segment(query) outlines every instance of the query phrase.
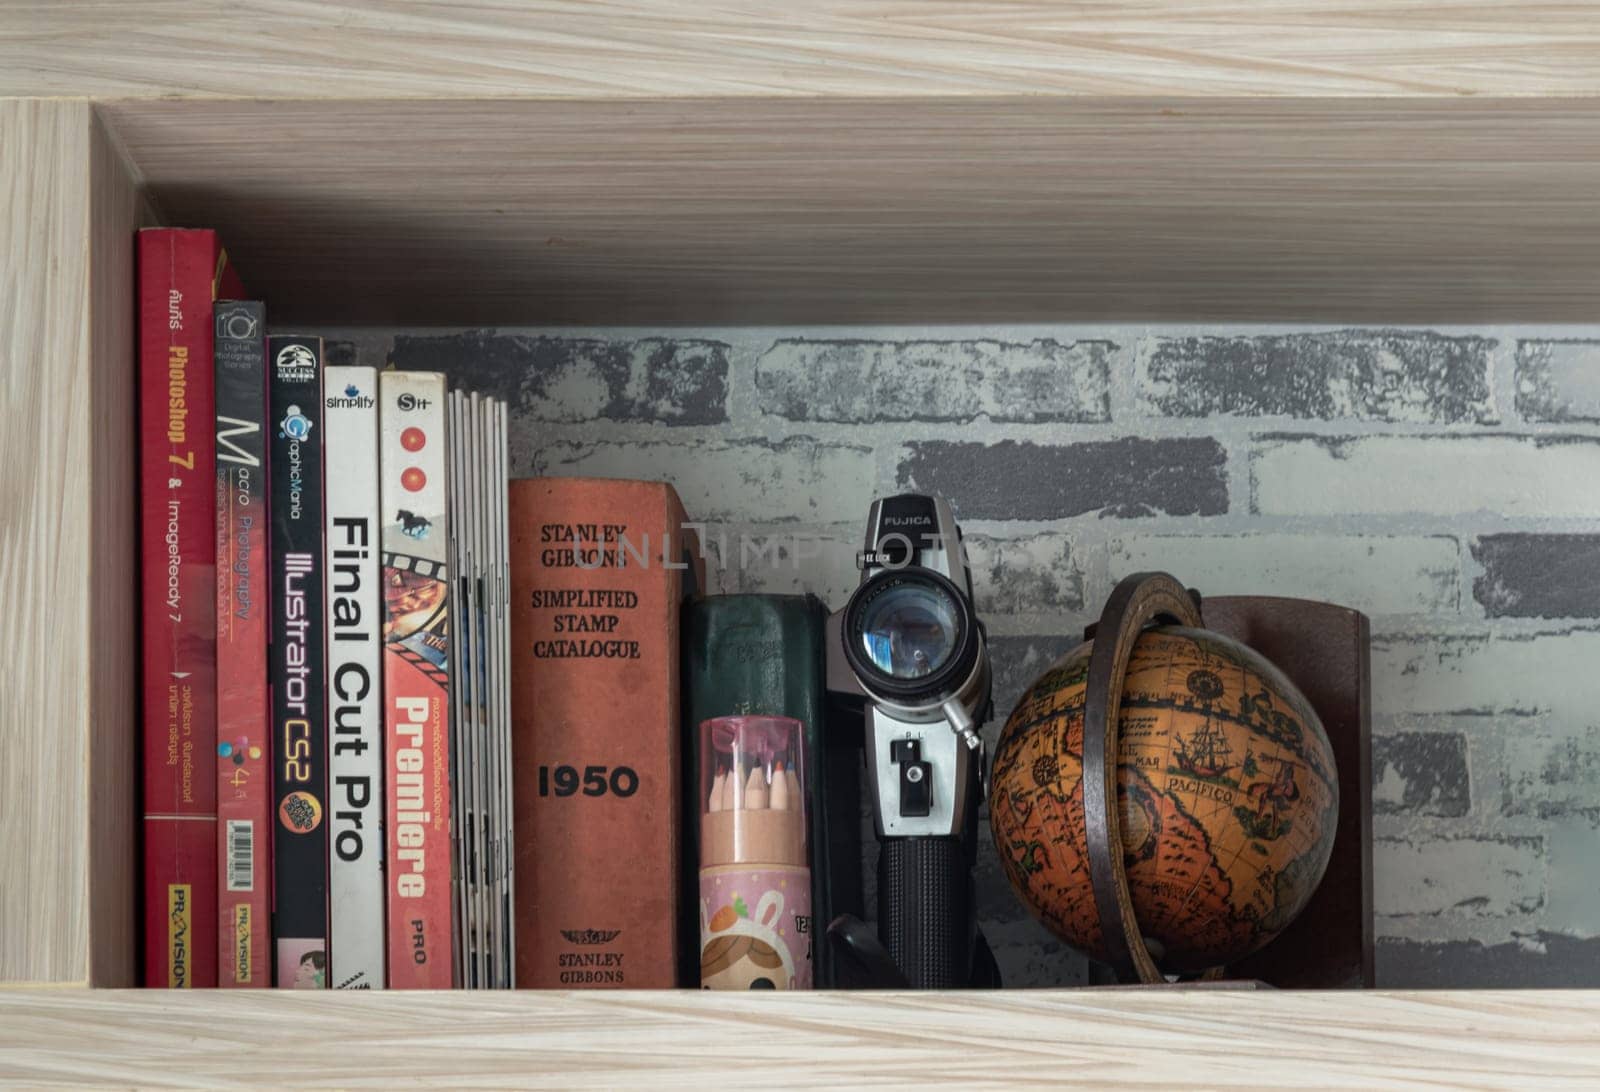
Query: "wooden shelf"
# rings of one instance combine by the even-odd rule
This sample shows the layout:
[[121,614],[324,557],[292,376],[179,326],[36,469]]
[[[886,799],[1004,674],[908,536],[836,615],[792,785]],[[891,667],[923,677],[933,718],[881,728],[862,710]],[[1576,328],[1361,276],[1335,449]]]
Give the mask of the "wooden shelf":
[[1600,271],[1600,99],[1401,99],[970,96],[796,99],[269,101],[144,100],[101,103],[97,112],[168,222],[219,225],[239,266],[282,316],[319,323],[763,324],[926,322],[1315,320],[1396,323],[1588,320]]
[[1340,0],[1231,0],[1202,4],[1173,0],[1084,4],[1035,0],[999,6],[974,0],[921,4],[876,0],[782,3],[747,0],[704,6],[669,0],[619,0],[601,5],[535,0],[305,3],[294,0],[256,0],[175,10],[159,0],[85,0],[71,4],[33,3],[0,34],[0,95],[88,94],[97,97],[599,98],[982,95],[1123,96],[1590,96],[1600,90],[1600,17],[1589,5],[1542,2],[1398,0],[1377,4]]
[[389,1087],[452,1083],[540,1087],[855,1087],[874,1082],[905,1086],[1075,1083],[1102,1089],[1415,1086],[1461,1088],[1594,1087],[1600,1080],[1594,1033],[1600,1022],[1600,992],[1289,993],[1206,989],[1183,991],[1099,990],[940,994],[754,994],[555,992],[412,994],[338,994],[0,991],[0,1082],[161,1084],[179,1074],[192,1085]]
[[[693,19],[678,1],[307,4],[280,0],[174,9],[151,0],[14,6],[1,20],[0,100],[0,353],[5,361],[0,588],[28,684],[0,686],[0,981],[115,986],[133,982],[135,953],[136,577],[132,231],[157,221],[218,226],[252,287],[287,321],[550,324],[1301,320],[1382,323],[1592,320],[1600,266],[1600,13],[1580,5],[1269,0],[1229,4],[734,3]],[[1078,1078],[1099,1086],[1300,1083],[1306,1062],[1329,1083],[1600,1084],[1592,1041],[1600,994],[1007,993],[1002,995],[745,997],[661,995],[202,996],[24,989],[0,992],[0,1079],[374,1083],[411,1079],[720,1085],[733,1071],[769,1083]]]

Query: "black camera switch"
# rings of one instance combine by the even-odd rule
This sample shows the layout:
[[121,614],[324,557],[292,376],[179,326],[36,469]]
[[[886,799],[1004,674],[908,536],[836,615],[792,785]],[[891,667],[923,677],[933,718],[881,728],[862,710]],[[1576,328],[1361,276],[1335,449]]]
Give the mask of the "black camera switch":
[[920,741],[913,739],[891,741],[891,761],[900,766],[900,787],[899,810],[902,817],[926,817],[931,813],[931,765],[921,760]]

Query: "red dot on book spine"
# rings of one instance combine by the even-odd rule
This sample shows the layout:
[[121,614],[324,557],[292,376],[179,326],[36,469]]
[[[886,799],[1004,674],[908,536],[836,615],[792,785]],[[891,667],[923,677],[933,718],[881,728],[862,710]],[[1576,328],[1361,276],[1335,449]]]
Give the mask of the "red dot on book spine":
[[414,492],[420,491],[426,485],[426,475],[419,467],[408,467],[401,474],[401,484],[406,490]]
[[413,427],[407,427],[401,434],[401,445],[407,452],[416,452],[422,449],[426,443],[426,435],[421,428]]

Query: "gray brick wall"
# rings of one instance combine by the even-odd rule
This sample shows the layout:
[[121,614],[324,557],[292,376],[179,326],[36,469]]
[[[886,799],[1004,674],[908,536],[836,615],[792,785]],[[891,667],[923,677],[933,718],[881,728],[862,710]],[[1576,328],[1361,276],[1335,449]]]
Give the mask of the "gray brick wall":
[[[1385,986],[1600,985],[1600,483],[1600,336],[1589,330],[1041,327],[1022,328],[397,331],[328,331],[340,356],[408,368],[444,368],[512,401],[514,472],[669,477],[717,543],[716,589],[815,592],[837,607],[852,588],[859,526],[872,496],[913,486],[950,495],[970,536],[979,603],[992,632],[1000,720],[1036,673],[1071,646],[1121,574],[1167,568],[1208,594],[1255,592],[1331,599],[1367,611],[1373,623],[1375,865],[1379,982]],[[978,869],[980,913],[1011,985],[1082,982],[1085,966],[1020,910],[986,842]]]

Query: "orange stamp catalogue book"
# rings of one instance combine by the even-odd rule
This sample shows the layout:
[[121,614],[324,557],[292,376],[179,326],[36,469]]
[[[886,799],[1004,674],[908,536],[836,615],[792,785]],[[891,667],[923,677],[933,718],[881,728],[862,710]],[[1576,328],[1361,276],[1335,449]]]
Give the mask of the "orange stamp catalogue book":
[[680,607],[704,586],[704,569],[697,537],[673,488],[660,482],[551,478],[513,481],[509,494],[517,987],[624,988],[674,987],[677,982],[681,870]]

